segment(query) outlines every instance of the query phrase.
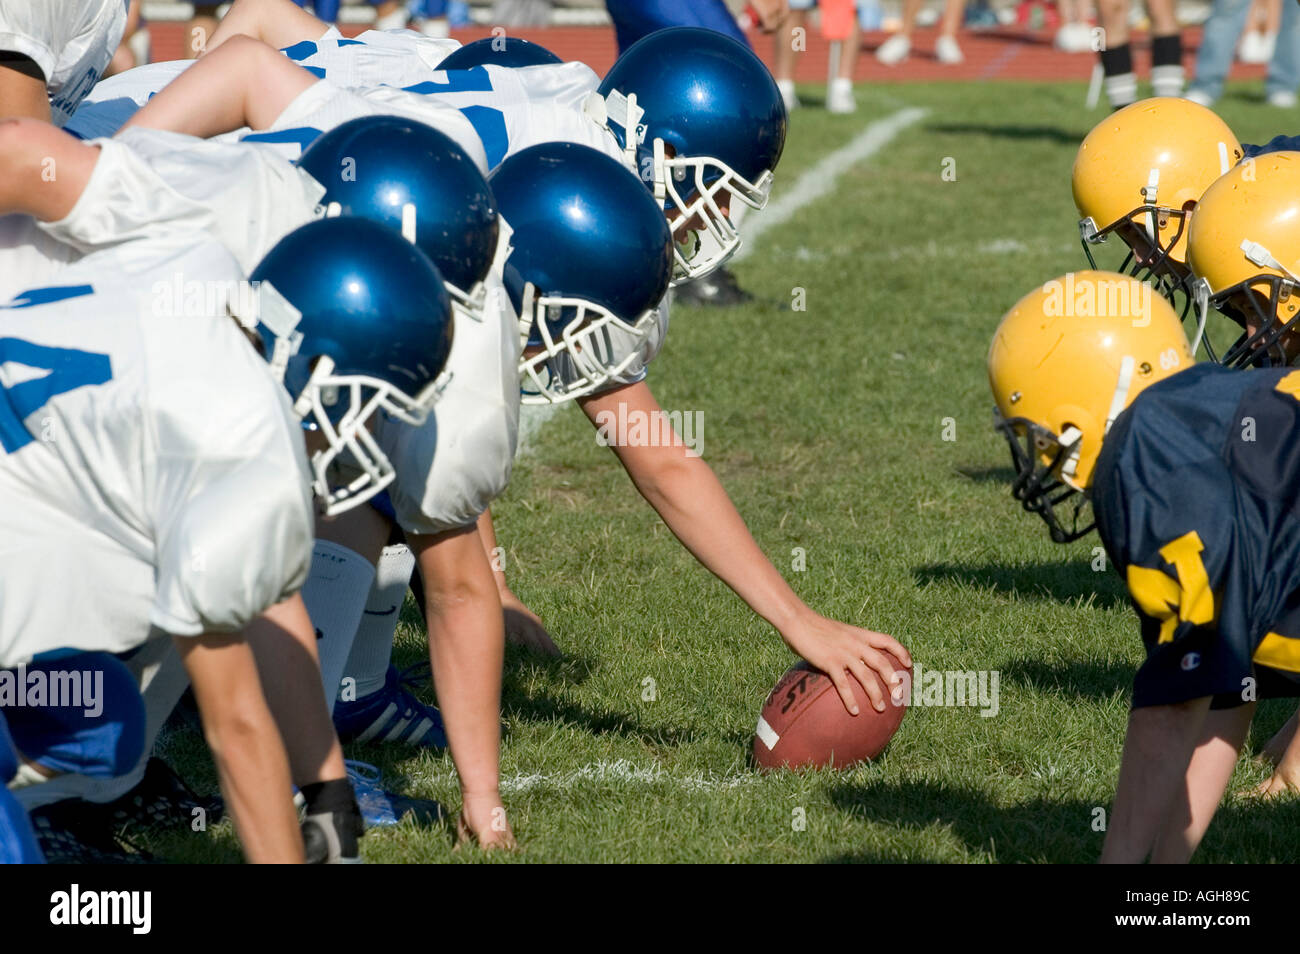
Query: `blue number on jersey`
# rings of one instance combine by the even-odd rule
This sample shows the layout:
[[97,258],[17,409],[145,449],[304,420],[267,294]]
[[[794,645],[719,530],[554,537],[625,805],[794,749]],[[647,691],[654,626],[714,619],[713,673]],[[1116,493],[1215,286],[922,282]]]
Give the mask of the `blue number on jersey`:
[[[505,157],[509,149],[508,134],[503,113],[496,108],[478,105],[459,108],[473,126],[484,147],[489,169],[495,168]],[[467,92],[492,92],[491,76],[484,66],[476,66],[471,69],[440,71],[447,81],[428,80],[402,89],[406,91],[426,95]]]
[[310,127],[296,127],[270,132],[248,134],[241,138],[240,142],[258,142],[270,144],[298,144],[303,151],[322,135],[322,130]]
[[[23,424],[23,420],[56,396],[80,387],[104,384],[113,378],[109,355],[35,344],[18,338],[0,337],[0,365],[11,363],[47,370],[46,374],[6,388],[0,383],[0,445],[11,454],[35,439]],[[37,302],[29,302],[5,307],[29,307]],[[46,302],[60,299],[47,297]],[[40,291],[57,291],[61,289],[46,289]]]

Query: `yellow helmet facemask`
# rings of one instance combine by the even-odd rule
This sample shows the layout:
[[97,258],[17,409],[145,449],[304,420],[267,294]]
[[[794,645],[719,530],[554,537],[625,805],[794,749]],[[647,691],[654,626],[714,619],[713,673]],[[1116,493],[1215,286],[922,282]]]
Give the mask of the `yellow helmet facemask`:
[[[1072,171],[1072,193],[1080,214],[1079,227],[1083,249],[1093,270],[1097,268],[1092,248],[1116,233],[1130,250],[1118,270],[1152,281],[1155,288],[1177,307],[1176,293],[1185,292],[1189,274],[1185,258],[1190,214],[1205,190],[1244,155],[1241,146],[1231,131],[1213,111],[1184,99],[1163,97],[1144,100],[1119,110],[1094,127],[1080,146]],[[1184,298],[1181,311],[1186,318],[1190,303]]]
[[[1115,418],[1148,386],[1194,363],[1191,346],[1171,305],[1148,284],[1118,273],[1088,271],[1067,274],[1030,292],[1007,312],[995,333],[988,357],[989,381],[995,400],[995,426],[1009,442],[1015,474],[1013,494],[1026,510],[1037,513],[1046,522],[1053,540],[1064,543],[1080,538],[1092,529],[1084,493],[1091,487],[1093,471],[1106,434]],[[1072,504],[1072,516],[1064,522],[1056,508]]]
[[1243,335],[1223,354],[1223,363],[1234,367],[1286,365],[1296,349],[1290,335],[1300,335],[1296,322],[1300,315],[1300,180],[1300,152],[1276,152],[1249,159],[1220,178],[1205,193],[1194,217],[1188,244],[1193,296],[1202,323],[1212,306],[1243,327]]

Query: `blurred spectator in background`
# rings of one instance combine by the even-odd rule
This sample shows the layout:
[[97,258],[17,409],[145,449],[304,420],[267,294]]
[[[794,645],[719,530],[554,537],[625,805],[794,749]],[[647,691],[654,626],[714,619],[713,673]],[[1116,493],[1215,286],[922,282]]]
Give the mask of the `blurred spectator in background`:
[[107,77],[150,62],[150,42],[148,25],[141,12],[141,0],[130,0],[128,8],[126,24],[122,40],[103,76]]
[[[1103,33],[1103,44],[1099,52],[1104,74],[1103,87],[1112,109],[1119,109],[1136,101],[1138,97],[1137,80],[1133,70],[1129,22],[1132,0],[1097,0],[1098,14]],[[1154,96],[1180,96],[1183,91],[1184,76],[1180,29],[1174,10],[1174,0],[1145,0],[1151,27],[1152,87]],[[1206,35],[1207,41],[1210,33],[1207,23]]]
[[205,50],[208,40],[215,31],[219,20],[217,13],[221,3],[203,3],[195,2],[193,6],[193,14],[186,27],[185,58],[194,59],[199,57]]
[[1245,31],[1242,35],[1238,48],[1238,58],[1242,63],[1263,64],[1270,62],[1274,54],[1282,13],[1280,0],[1253,0],[1247,19]]
[[[450,9],[457,4],[446,0],[368,0],[375,8],[375,20],[372,29],[381,30],[405,29],[409,24],[429,36],[447,36],[449,31],[449,16],[457,11]],[[300,6],[310,6],[317,18],[329,23],[337,23],[341,0],[293,0]]]
[[1059,0],[1058,5],[1062,22],[1055,36],[1054,45],[1063,52],[1081,53],[1093,50],[1092,28],[1088,22],[1090,10],[1088,0]]
[[[736,20],[724,0],[606,0],[606,7],[614,24],[620,53],[643,36],[660,29],[675,26],[691,26],[711,29],[731,36],[741,42],[748,43]],[[761,28],[767,33],[778,27],[789,9],[788,0],[751,0],[750,5],[758,16]]]
[[495,0],[492,12],[492,22],[498,25],[512,27],[537,27],[549,25],[551,14],[551,0]]
[[[793,78],[797,52],[796,45],[797,30],[807,30],[807,12],[817,4],[818,0],[789,0],[789,13],[776,32],[774,47],[775,77],[788,111],[799,106]],[[853,4],[851,0],[847,4],[850,23],[846,24],[848,37],[840,41],[839,56],[835,77],[830,78],[826,102],[826,109],[832,113],[844,114],[855,112],[856,106],[852,86],[852,78],[860,47],[861,27]],[[830,4],[823,4],[823,29],[827,28],[825,20],[829,13]]]
[[[899,31],[887,39],[876,51],[876,57],[882,64],[895,65],[906,59],[911,52],[911,38],[924,0],[903,0],[902,13],[902,25]],[[964,57],[956,39],[956,33],[962,22],[964,9],[964,0],[944,0],[944,9],[940,25],[940,34],[935,47],[935,55],[940,63],[954,64],[963,62]]]
[[[1203,37],[1196,62],[1195,76],[1187,92],[1187,98],[1202,105],[1211,106],[1220,96],[1233,59],[1233,51],[1251,10],[1251,0],[1215,0],[1209,17],[1205,23]],[[1271,105],[1283,108],[1293,108],[1297,102],[1296,90],[1300,83],[1300,5],[1294,0],[1286,0],[1281,7],[1278,29],[1265,87],[1267,101]]]

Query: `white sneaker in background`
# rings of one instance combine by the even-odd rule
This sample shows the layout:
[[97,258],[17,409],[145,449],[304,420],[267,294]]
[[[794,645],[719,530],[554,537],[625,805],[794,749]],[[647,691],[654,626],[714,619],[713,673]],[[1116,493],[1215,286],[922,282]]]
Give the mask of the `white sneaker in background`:
[[409,13],[404,4],[389,14],[376,17],[373,27],[376,31],[398,30],[406,28],[409,20]]
[[826,105],[828,112],[835,114],[846,114],[855,112],[857,108],[852,86],[852,80],[845,78],[836,78],[831,83],[828,90]]
[[794,110],[799,106],[799,102],[796,91],[794,81],[790,79],[782,79],[777,81],[778,88],[784,103],[788,112]]
[[1215,99],[1202,90],[1195,88],[1189,88],[1183,95],[1184,98],[1203,107],[1210,108],[1214,105]]
[[1271,54],[1267,51],[1268,43],[1265,35],[1257,31],[1251,30],[1242,34],[1237,48],[1237,58],[1241,63],[1252,64],[1267,63]]
[[891,36],[877,49],[875,54],[878,61],[886,65],[895,65],[906,59],[910,52],[910,39],[904,35],[900,33]]
[[964,62],[964,57],[955,37],[943,35],[938,38],[935,49],[936,57],[939,62],[950,65]]
[[1069,23],[1062,25],[1054,37],[1054,44],[1056,48],[1064,52],[1074,53],[1091,52],[1093,48],[1092,31],[1086,23]]
[[1298,101],[1296,93],[1282,90],[1272,92],[1268,95],[1267,100],[1268,105],[1279,108],[1287,109],[1291,109],[1296,107]]
[[449,23],[447,17],[417,19],[415,26],[423,35],[433,38],[449,38]]

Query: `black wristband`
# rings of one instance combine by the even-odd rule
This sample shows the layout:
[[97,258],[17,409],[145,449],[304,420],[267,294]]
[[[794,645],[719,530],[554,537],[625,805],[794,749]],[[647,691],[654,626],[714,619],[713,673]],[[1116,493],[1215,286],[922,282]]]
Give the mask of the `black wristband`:
[[345,778],[303,785],[301,791],[305,799],[307,815],[339,812],[354,812],[358,811],[354,793],[350,782]]

